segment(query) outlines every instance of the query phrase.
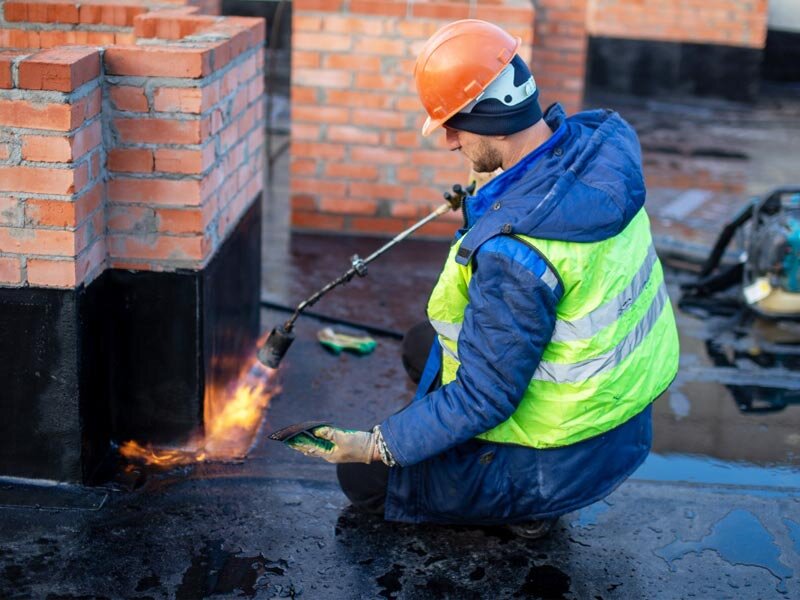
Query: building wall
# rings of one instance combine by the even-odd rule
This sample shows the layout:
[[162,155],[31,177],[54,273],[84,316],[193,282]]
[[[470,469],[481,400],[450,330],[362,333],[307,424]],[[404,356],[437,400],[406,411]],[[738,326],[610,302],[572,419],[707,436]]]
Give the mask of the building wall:
[[[425,117],[415,93],[412,74],[415,58],[424,41],[441,26],[455,19],[471,17],[489,19],[523,39],[522,56],[529,60],[533,31],[534,10],[528,0],[511,0],[501,3],[429,2],[353,0],[347,4],[339,0],[295,0],[293,7],[293,36],[291,109],[291,194],[293,227],[298,230],[317,230],[380,235],[398,232],[442,203],[442,193],[456,183],[464,183],[469,169],[459,154],[444,151],[440,132],[423,139],[419,132]],[[455,229],[460,216],[452,214],[426,226],[419,234],[425,236],[449,236]]]
[[589,34],[593,36],[716,44],[745,47],[764,48],[768,0],[589,0],[587,19]]
[[13,48],[0,54],[0,286],[28,285],[67,288],[90,282],[108,266],[152,271],[203,267],[262,188],[263,96],[263,20],[201,16],[195,8],[183,7],[151,12],[141,1],[114,5],[6,1],[0,19],[0,45]]
[[254,361],[259,319],[261,197],[263,177],[265,24],[264,19],[208,16],[183,2],[96,1],[0,1],[0,331],[0,379],[5,387],[0,397],[0,475],[92,482],[113,445],[131,439],[179,444],[204,430],[205,402],[216,402],[215,392],[238,380],[240,367]]

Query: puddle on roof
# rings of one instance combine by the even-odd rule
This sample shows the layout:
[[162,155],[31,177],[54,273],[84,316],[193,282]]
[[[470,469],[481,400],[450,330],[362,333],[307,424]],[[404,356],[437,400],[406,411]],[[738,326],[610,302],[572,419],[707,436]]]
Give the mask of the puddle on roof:
[[680,298],[679,283],[686,275],[667,270],[667,278],[680,333],[681,363],[679,374],[669,391],[655,403],[653,412],[654,426],[653,453],[636,474],[637,478],[773,488],[800,488],[800,322],[766,320],[744,309],[730,296],[703,302],[675,302]]

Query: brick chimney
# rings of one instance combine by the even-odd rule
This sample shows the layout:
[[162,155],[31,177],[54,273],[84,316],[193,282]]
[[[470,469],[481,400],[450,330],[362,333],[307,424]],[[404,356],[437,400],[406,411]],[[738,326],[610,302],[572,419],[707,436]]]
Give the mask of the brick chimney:
[[0,4],[0,176],[0,360],[0,379],[5,387],[0,397],[0,475],[89,482],[112,442],[128,439],[179,443],[202,427],[204,393],[236,375],[232,357],[251,357],[257,334],[260,279],[260,221],[264,134],[263,19],[203,15],[194,4],[218,13],[217,2],[7,1]]

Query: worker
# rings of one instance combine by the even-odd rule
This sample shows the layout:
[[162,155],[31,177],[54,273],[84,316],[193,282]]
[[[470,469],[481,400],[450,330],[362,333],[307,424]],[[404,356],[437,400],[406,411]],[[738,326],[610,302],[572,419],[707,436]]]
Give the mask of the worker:
[[423,137],[442,127],[449,150],[462,152],[476,172],[502,171],[465,201],[465,219],[427,304],[430,339],[436,338],[426,362],[412,347],[427,336],[420,327],[406,339],[404,360],[420,381],[414,401],[367,432],[325,426],[289,442],[298,451],[336,463],[342,489],[356,507],[396,521],[507,525],[520,535],[535,538],[545,535],[558,517],[606,497],[646,459],[652,440],[651,403],[669,386],[677,372],[679,351],[676,324],[651,237],[638,139],[632,127],[612,110],[592,110],[567,117],[558,103],[541,112],[537,83],[519,53],[520,41],[495,25],[479,20],[460,20],[444,26],[427,41],[417,59],[414,74],[417,92],[428,117],[422,129]]

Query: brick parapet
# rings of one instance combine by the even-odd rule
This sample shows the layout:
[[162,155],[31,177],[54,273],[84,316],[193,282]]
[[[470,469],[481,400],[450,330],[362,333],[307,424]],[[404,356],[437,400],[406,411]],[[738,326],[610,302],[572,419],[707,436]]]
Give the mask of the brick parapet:
[[[295,0],[293,7],[291,171],[292,226],[298,230],[323,230],[361,234],[390,234],[402,230],[440,204],[442,192],[455,183],[464,183],[469,169],[460,155],[445,151],[440,134],[424,138],[419,133],[425,117],[415,94],[412,74],[415,57],[425,40],[445,23],[457,18],[488,18],[524,40],[520,55],[529,60],[533,35],[534,10],[527,0],[499,2],[431,2],[350,0],[348,4],[334,0]],[[452,235],[460,217],[452,214],[424,227],[418,235],[437,237]]]
[[[0,286],[32,285],[69,288],[88,282],[107,267],[148,270],[198,269],[204,267],[262,189],[264,26],[263,19],[226,18],[198,15],[195,7],[136,13],[120,31],[126,43],[98,48],[67,46],[44,50],[14,49],[0,52]],[[36,7],[35,18],[48,19],[70,6],[79,8],[79,19],[86,2],[0,2],[0,15],[28,15],[16,6]],[[154,38],[189,17],[200,25],[172,39]],[[109,22],[122,22],[123,2],[105,15]],[[0,29],[12,23],[36,33],[38,24],[4,19]],[[147,37],[134,37],[134,27]]]

